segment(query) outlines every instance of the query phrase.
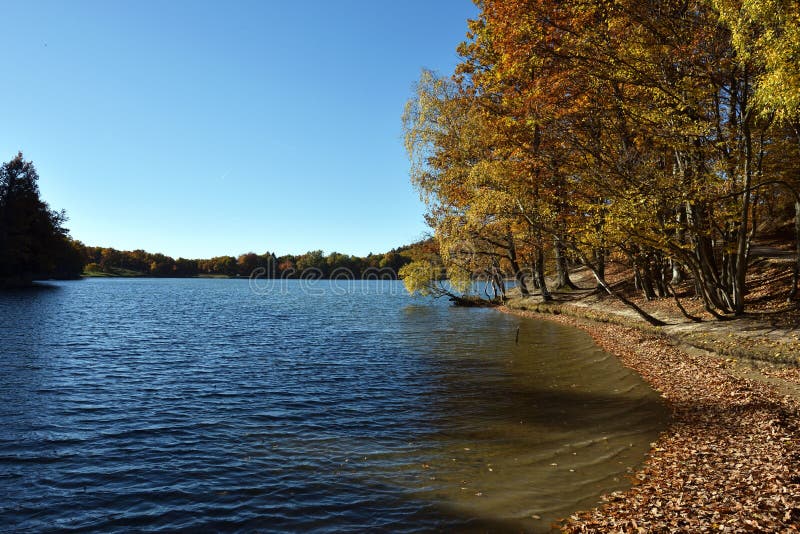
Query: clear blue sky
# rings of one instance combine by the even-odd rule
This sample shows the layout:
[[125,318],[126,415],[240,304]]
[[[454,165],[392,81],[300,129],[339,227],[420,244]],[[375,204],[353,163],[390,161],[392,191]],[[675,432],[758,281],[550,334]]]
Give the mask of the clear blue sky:
[[466,19],[477,15],[471,0],[387,0],[206,2],[104,1],[5,2],[2,6],[3,77],[0,86],[0,160],[7,161],[20,150],[38,167],[42,196],[53,208],[68,210],[70,233],[87,244],[161,252],[177,257],[205,257],[246,252],[300,253],[312,249],[360,254],[384,251],[417,239],[424,233],[423,207],[408,180],[408,164],[401,140],[401,113],[422,67],[449,73],[459,60],[454,48],[465,38]]

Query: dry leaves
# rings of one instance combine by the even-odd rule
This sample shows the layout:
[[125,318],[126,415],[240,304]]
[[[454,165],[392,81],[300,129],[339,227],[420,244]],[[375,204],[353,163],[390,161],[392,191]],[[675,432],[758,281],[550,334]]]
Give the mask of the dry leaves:
[[688,355],[675,348],[666,340],[653,338],[636,330],[615,325],[591,323],[564,316],[541,316],[527,312],[515,312],[579,326],[587,330],[604,349],[619,356],[625,364],[638,372],[663,395],[673,412],[673,421],[652,449],[649,458],[632,479],[633,486],[626,492],[616,492],[604,498],[604,504],[595,509],[573,515],[563,527],[566,532],[797,532],[800,528],[800,404],[795,399],[779,395],[766,384],[730,376],[721,361],[700,355]]

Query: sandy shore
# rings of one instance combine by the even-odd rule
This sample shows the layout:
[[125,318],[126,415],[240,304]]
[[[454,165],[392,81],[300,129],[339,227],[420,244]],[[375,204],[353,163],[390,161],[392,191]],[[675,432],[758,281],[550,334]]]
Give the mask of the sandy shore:
[[502,307],[500,311],[577,326],[587,331],[603,349],[618,356],[624,364],[638,372],[662,395],[672,412],[671,423],[652,448],[646,461],[633,476],[630,490],[605,496],[602,506],[570,516],[564,524],[565,532],[800,532],[800,401],[766,382],[749,379],[731,371],[733,367],[724,360],[693,351],[683,352],[666,338],[628,327],[560,315],[541,314]]

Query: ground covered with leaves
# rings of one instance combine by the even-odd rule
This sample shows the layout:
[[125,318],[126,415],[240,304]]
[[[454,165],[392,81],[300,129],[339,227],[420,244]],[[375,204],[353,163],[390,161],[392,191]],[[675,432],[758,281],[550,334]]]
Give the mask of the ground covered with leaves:
[[575,514],[561,525],[566,532],[795,532],[800,531],[800,401],[763,381],[749,379],[731,372],[727,361],[698,351],[688,353],[679,349],[669,338],[628,326],[592,321],[564,315],[545,315],[528,311],[512,310],[517,314],[554,320],[586,329],[602,348],[618,356],[624,364],[640,373],[663,397],[672,411],[672,422],[653,447],[643,467],[631,477],[633,485],[629,490],[605,496],[604,503],[595,509]]

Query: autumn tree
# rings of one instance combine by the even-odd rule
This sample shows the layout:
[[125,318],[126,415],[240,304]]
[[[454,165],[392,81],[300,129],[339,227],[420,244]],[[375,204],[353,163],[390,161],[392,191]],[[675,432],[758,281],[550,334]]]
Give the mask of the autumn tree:
[[[555,268],[558,287],[568,286],[566,256],[592,271],[599,287],[628,304],[654,325],[660,323],[610,287],[604,276],[609,256],[632,267],[635,285],[647,299],[677,296],[673,286],[689,276],[709,313],[721,318],[744,311],[752,243],[778,189],[798,202],[796,220],[800,252],[800,196],[796,196],[791,162],[798,151],[786,142],[797,117],[797,6],[775,0],[761,3],[733,0],[582,2],[565,3],[542,0],[482,0],[478,19],[469,22],[468,40],[458,49],[464,59],[450,80],[425,72],[404,116],[407,147],[412,161],[412,181],[423,194],[446,268],[471,272],[482,257],[495,259],[494,268],[519,274],[519,260],[531,266],[531,280],[546,296],[545,270]],[[794,286],[800,279],[799,253]]]
[[502,132],[496,140],[492,139],[492,114],[458,83],[439,77],[429,71],[423,71],[415,97],[408,102],[404,116],[406,147],[412,161],[412,180],[419,190],[428,208],[427,218],[434,231],[448,278],[485,277],[498,295],[504,294],[503,274],[509,273],[515,278],[522,293],[528,295],[528,282],[524,268],[524,245],[528,236],[520,226],[513,194],[505,185],[514,183],[507,174],[512,170],[496,152],[502,141]]
[[[769,195],[770,191],[756,191],[766,187],[783,194],[788,194],[789,200],[794,206],[796,256],[790,301],[796,296],[800,279],[800,173],[791,162],[796,161],[800,142],[800,32],[800,5],[796,2],[777,0],[754,1],[750,0],[713,0],[722,21],[729,28],[739,62],[745,65],[754,65],[758,70],[754,93],[750,103],[750,110],[773,127],[774,147],[770,152],[784,155],[783,165],[769,169],[763,182],[750,186],[757,193]],[[780,143],[789,139],[793,146],[788,148],[781,147]]]

